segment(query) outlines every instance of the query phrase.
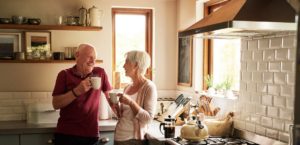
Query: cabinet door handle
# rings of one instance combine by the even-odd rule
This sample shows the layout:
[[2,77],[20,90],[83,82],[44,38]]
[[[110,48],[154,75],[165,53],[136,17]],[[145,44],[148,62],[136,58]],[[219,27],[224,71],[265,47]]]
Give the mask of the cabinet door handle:
[[109,142],[110,139],[107,137],[102,137],[104,138],[100,138],[99,141],[101,143],[105,144],[105,143]]
[[53,144],[54,143],[54,139],[50,139],[46,142],[49,144]]

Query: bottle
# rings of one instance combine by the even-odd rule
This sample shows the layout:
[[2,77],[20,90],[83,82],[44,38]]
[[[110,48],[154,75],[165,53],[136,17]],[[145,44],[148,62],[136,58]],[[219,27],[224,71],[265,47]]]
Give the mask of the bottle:
[[79,25],[83,26],[87,26],[87,9],[83,7],[82,6],[79,10]]
[[89,20],[90,26],[96,26],[100,27],[101,25],[102,10],[101,12],[97,7],[93,6],[92,8],[89,8]]

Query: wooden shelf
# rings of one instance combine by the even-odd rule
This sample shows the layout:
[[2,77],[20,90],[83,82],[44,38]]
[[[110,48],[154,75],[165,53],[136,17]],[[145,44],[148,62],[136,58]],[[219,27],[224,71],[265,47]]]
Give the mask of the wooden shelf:
[[[0,60],[0,63],[74,63],[75,65],[75,60]],[[96,60],[96,63],[101,63],[104,61],[102,60]]]
[[35,25],[17,24],[0,24],[0,29],[16,29],[33,30],[64,30],[81,31],[99,31],[103,28],[101,27],[83,26],[76,26],[58,25]]

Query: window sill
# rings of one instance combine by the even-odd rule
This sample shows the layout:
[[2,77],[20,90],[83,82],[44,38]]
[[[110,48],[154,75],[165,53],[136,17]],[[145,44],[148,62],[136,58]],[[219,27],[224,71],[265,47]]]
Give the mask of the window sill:
[[237,91],[233,91],[233,95],[229,96],[226,96],[224,92],[223,91],[221,92],[209,93],[206,91],[202,91],[204,92],[200,93],[200,95],[204,95],[209,96],[215,98],[224,98],[225,99],[234,100],[238,99],[238,92]]

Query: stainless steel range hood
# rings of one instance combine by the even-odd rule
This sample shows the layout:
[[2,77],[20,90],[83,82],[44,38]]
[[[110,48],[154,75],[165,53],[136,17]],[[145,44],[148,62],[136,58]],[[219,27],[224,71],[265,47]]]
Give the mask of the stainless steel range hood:
[[183,37],[192,35],[200,33],[206,33],[205,37],[239,37],[260,36],[269,35],[283,31],[284,32],[295,32],[297,28],[296,19],[296,12],[290,5],[286,0],[232,0],[218,10],[205,17],[201,20],[197,22],[185,30],[179,33],[179,37]]

